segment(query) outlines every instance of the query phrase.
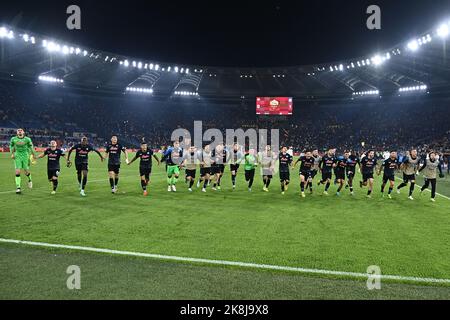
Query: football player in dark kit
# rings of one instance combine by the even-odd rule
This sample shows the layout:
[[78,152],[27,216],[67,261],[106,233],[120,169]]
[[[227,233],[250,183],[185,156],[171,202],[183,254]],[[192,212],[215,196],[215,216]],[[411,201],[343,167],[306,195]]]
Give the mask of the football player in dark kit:
[[377,162],[375,158],[375,152],[371,149],[367,154],[361,161],[362,181],[360,181],[360,185],[361,189],[364,186],[368,186],[368,190],[367,197],[371,199],[371,194],[373,190],[374,172],[374,170],[376,167]]
[[346,169],[347,180],[347,184],[350,189],[351,196],[352,195],[354,195],[353,182],[354,177],[356,172],[356,165],[360,165],[360,163],[359,159],[355,153],[355,152],[350,153],[349,151],[344,152],[344,156],[347,160]]
[[150,177],[152,170],[152,156],[157,162],[159,166],[160,161],[153,152],[153,150],[149,149],[146,142],[141,142],[141,148],[136,154],[132,160],[127,164],[130,165],[139,158],[140,160],[140,164],[139,169],[141,181],[141,186],[143,191],[143,195],[146,196],[149,194],[147,188],[150,181]]
[[287,191],[290,180],[290,166],[293,160],[292,156],[291,155],[287,153],[287,147],[283,146],[279,155],[279,173],[280,177],[281,189],[283,196],[285,193],[285,191]]
[[52,184],[52,195],[56,194],[56,192],[58,185],[58,179],[60,172],[60,157],[65,157],[63,150],[57,148],[57,141],[50,141],[50,147],[46,149],[43,153],[38,156],[38,158],[42,158],[46,156],[48,157],[47,166],[47,171],[48,179]]
[[318,185],[322,184],[326,184],[325,186],[324,195],[328,195],[328,190],[330,186],[330,182],[332,177],[332,172],[334,164],[336,160],[334,152],[334,149],[329,149],[327,153],[323,156],[321,162],[319,166],[322,172],[322,177],[321,181],[318,182]]
[[129,163],[128,155],[127,151],[125,147],[118,143],[118,139],[117,136],[112,136],[111,142],[107,147],[105,151],[106,155],[108,158],[108,167],[109,179],[111,190],[113,194],[117,192],[117,188],[119,180],[119,174],[121,162],[121,153],[124,152],[126,159],[126,163]]
[[77,173],[78,182],[80,186],[80,196],[86,196],[85,192],[85,188],[87,183],[88,171],[88,154],[93,151],[98,154],[103,163],[104,159],[100,152],[88,143],[87,137],[83,137],[80,144],[77,144],[70,149],[68,154],[67,161],[67,166],[70,167],[71,165],[70,157],[72,152],[75,150],[76,152],[75,161],[75,165]]
[[397,152],[393,151],[391,151],[390,156],[388,159],[384,160],[383,164],[379,167],[378,174],[379,176],[384,168],[383,181],[381,188],[381,192],[383,197],[384,197],[384,190],[387,183],[389,180],[390,186],[389,184],[388,198],[392,200],[392,198],[391,194],[394,188],[395,178],[395,170],[398,169],[399,164],[397,156]]
[[307,151],[304,156],[300,157],[294,164],[294,168],[296,166],[298,162],[301,162],[299,173],[300,179],[301,196],[304,198],[305,196],[305,185],[309,185],[312,179],[312,172],[314,165],[314,157],[313,157],[311,152]]
[[347,153],[344,154],[346,155],[337,157],[334,166],[334,171],[337,183],[339,184],[338,191],[337,189],[336,195],[339,196],[341,191],[344,186],[345,182],[345,178],[348,158],[345,156],[349,154]]

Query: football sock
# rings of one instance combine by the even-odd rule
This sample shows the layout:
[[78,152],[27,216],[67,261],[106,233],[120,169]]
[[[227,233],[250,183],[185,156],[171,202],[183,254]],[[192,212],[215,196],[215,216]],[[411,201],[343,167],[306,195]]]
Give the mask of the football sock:
[[412,196],[413,192],[415,188],[415,183],[411,183],[410,187],[409,196]]
[[110,186],[112,190],[114,187],[114,179],[113,178],[109,178]]
[[15,178],[16,188],[20,188],[21,186],[21,178],[20,173],[18,176],[17,174]]
[[82,190],[84,190],[87,183],[87,176],[84,176],[82,180]]

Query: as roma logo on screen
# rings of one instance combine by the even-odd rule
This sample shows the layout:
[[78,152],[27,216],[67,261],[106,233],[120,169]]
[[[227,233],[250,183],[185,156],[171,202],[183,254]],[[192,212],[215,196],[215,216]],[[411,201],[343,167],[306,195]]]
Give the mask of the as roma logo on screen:
[[273,111],[279,108],[280,102],[278,100],[274,99],[270,101],[269,105],[270,107]]
[[257,97],[256,102],[256,114],[261,115],[292,115],[293,111],[293,99],[290,97]]

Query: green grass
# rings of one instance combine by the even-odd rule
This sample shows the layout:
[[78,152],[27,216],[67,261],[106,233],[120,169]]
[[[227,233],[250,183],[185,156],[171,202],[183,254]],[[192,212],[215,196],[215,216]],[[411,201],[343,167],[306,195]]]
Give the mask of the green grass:
[[[269,194],[262,192],[261,180],[258,176],[252,193],[247,192],[241,169],[237,190],[232,191],[228,168],[225,173],[221,191],[202,193],[198,189],[189,194],[183,178],[179,180],[177,194],[168,193],[163,168],[155,166],[149,197],[142,198],[139,181],[137,164],[130,167],[122,166],[119,195],[110,194],[105,165],[92,155],[86,199],[79,196],[74,168],[63,168],[58,194],[51,197],[44,161],[33,167],[34,190],[24,189],[22,196],[14,194],[13,164],[6,153],[0,157],[0,170],[4,173],[0,183],[0,237],[5,238],[199,258],[225,260],[365,273],[368,265],[379,265],[383,274],[450,279],[450,200],[437,196],[437,203],[431,203],[429,192],[420,197],[416,190],[415,201],[406,200],[407,189],[390,200],[380,198],[378,180],[373,199],[365,199],[366,191],[356,188],[356,196],[352,199],[345,190],[341,197],[320,195],[315,184],[316,194],[300,199],[297,171],[290,173],[293,181],[287,194],[282,196],[279,191],[279,182],[275,177]],[[205,297],[218,298],[314,298],[347,297],[376,298],[375,296],[351,295],[351,289],[338,291],[339,283],[352,283],[363,287],[366,281],[337,280],[241,269],[179,264],[142,259],[120,258],[110,265],[101,261],[114,258],[82,253],[70,253],[59,250],[66,260],[73,254],[82,263],[89,263],[98,272],[112,268],[116,263],[124,268],[146,265],[150,268],[180,270],[180,277],[186,272],[201,274],[205,269],[212,279],[217,274],[217,285],[233,276],[242,277],[250,284],[257,279],[265,291],[256,296],[252,287],[232,290],[230,286],[222,285],[211,291],[205,291]],[[201,298],[201,290],[189,296],[182,284],[164,293],[164,281],[155,278],[152,283],[160,288],[152,293],[134,293],[123,284],[117,283],[117,295],[102,295],[103,290],[98,289],[98,297],[114,298],[119,296],[163,298]],[[19,283],[28,281],[16,266],[22,259],[9,246],[1,244],[0,249],[14,252],[1,267]],[[45,269],[46,259],[37,257],[48,255],[48,251],[34,248],[22,248],[31,257],[27,261]],[[398,284],[398,293],[403,292],[405,298],[418,297],[412,293],[423,288],[423,293],[430,288]],[[1,285],[0,297],[32,297],[21,291]],[[293,293],[295,286],[309,283],[312,288],[321,281],[325,282],[336,289],[326,289],[323,283],[310,292]],[[449,177],[438,180],[438,193],[450,196]],[[278,281],[278,287],[282,289],[287,279],[294,279],[291,288],[270,293],[270,283]],[[34,280],[50,286],[52,282],[36,274]],[[446,293],[450,299],[448,287],[434,289]],[[92,292],[84,296],[80,292],[79,298],[94,297]],[[68,298],[67,294],[60,294],[61,298]],[[400,297],[387,294],[383,297]],[[330,195],[336,190],[332,185]]]

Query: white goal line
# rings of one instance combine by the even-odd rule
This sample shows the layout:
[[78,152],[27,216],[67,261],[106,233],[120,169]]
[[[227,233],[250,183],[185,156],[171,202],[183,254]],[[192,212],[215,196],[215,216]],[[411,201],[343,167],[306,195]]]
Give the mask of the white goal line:
[[435,283],[446,284],[450,284],[450,279],[413,277],[394,275],[383,275],[377,276],[365,273],[339,271],[293,267],[272,265],[241,262],[196,258],[173,256],[125,251],[98,248],[90,247],[67,245],[27,241],[0,238],[0,242],[5,243],[10,243],[34,246],[51,248],[66,249],[100,253],[104,253],[116,255],[130,256],[184,262],[209,264],[213,265],[230,266],[234,266],[247,268],[273,270],[295,272],[299,273],[312,274],[328,275],[358,278],[366,278],[370,277],[374,278],[378,277],[382,279],[413,282],[426,283],[430,284]]

